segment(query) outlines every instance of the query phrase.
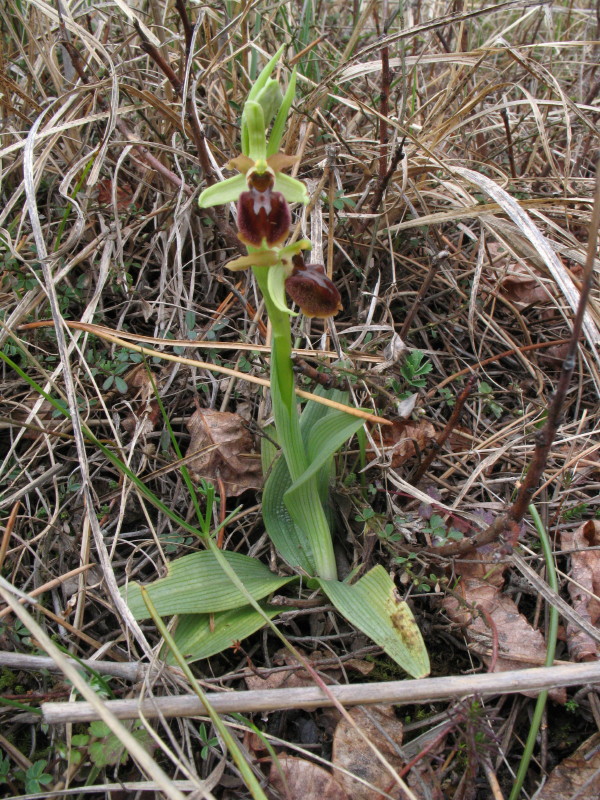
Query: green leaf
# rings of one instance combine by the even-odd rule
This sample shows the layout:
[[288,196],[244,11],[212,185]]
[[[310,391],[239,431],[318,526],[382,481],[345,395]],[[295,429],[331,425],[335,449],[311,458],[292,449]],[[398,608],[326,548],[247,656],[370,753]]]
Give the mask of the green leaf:
[[406,602],[400,599],[393,581],[382,566],[377,565],[355,584],[350,585],[335,581],[318,580],[319,585],[337,610],[354,626],[360,630],[377,644],[407,672],[416,679],[428,675],[430,668],[428,654],[420,631]]
[[239,174],[209,186],[200,195],[198,202],[199,208],[204,208],[237,201],[241,193],[247,190],[247,182],[244,174]]
[[340,411],[329,409],[326,414],[307,431],[305,426],[301,427],[307,452],[309,465],[305,471],[285,493],[283,500],[291,518],[299,529],[306,531],[304,550],[315,553],[319,545],[319,538],[322,534],[317,525],[319,518],[317,505],[328,493],[328,483],[331,460],[336,451],[365,424],[362,419]]
[[[125,764],[129,758],[129,754],[119,739],[104,722],[96,721],[90,724],[89,728],[90,734],[98,740],[90,744],[89,753],[91,761],[97,768],[102,769],[108,766],[115,766],[119,764]],[[148,749],[152,744],[152,739],[144,728],[139,727],[139,723],[136,723],[131,732],[141,745]]]
[[[331,461],[334,454],[363,424],[363,420],[338,410],[328,408],[322,404],[309,401],[302,414],[300,429],[309,458],[309,466],[293,486],[285,459],[281,458],[276,462],[266,483],[263,495],[263,516],[266,528],[274,545],[287,564],[294,569],[313,575],[317,572],[312,541],[310,535],[310,526],[316,527],[315,516],[319,514],[315,504],[327,497]],[[318,393],[340,402],[345,401],[347,394],[337,391],[328,392],[320,388]],[[310,483],[316,483],[318,497],[314,495],[314,488]]]
[[[174,636],[175,644],[189,663],[210,657],[231,647],[237,642],[246,638],[264,626],[265,622],[264,618],[250,606],[246,606],[214,614],[185,614],[180,617]],[[263,610],[271,619],[281,613],[281,607],[263,605]],[[176,663],[175,656],[170,652],[165,656],[168,663]]]
[[115,386],[118,391],[122,394],[126,394],[129,390],[128,385],[124,379],[118,376],[115,376]]
[[[177,559],[169,564],[167,576],[152,583],[146,587],[153,603],[161,616],[176,614],[204,614],[238,608],[247,604],[247,597],[233,585],[211,552],[203,551]],[[252,597],[258,601],[295,578],[287,576],[277,576],[258,560],[242,554],[224,551],[222,555],[234,570]],[[145,619],[150,617],[137,583],[131,583],[120,589],[136,619]]]
[[308,537],[305,532],[294,523],[284,502],[284,496],[291,485],[291,478],[284,458],[280,456],[273,466],[264,488],[262,502],[263,519],[269,536],[279,555],[292,569],[311,575],[315,575],[316,569],[313,555]]

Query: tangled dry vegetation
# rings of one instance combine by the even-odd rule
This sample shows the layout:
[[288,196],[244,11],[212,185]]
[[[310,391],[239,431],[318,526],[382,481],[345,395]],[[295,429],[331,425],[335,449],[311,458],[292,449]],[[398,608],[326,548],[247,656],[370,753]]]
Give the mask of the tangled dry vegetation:
[[[463,543],[507,510],[529,464],[559,376],[586,265],[598,141],[600,9],[587,0],[483,4],[464,1],[236,3],[9,0],[2,8],[0,273],[2,362],[0,561],[2,571],[0,793],[48,796],[247,797],[249,792],[210,723],[200,716],[134,720],[121,729],[113,719],[48,726],[38,713],[42,702],[82,698],[54,667],[55,649],[99,663],[80,672],[99,699],[176,696],[191,691],[179,670],[157,668],[160,637],[153,623],[135,623],[117,589],[128,580],[153,581],[170,559],[198,549],[200,541],[173,521],[168,510],[192,523],[194,511],[180,469],[186,463],[217,520],[238,507],[219,544],[283,570],[264,532],[260,504],[259,440],[269,419],[266,317],[250,274],[226,271],[239,249],[227,207],[199,211],[196,196],[239,151],[239,112],[251,82],[269,55],[285,42],[282,77],[298,66],[298,91],[284,143],[312,197],[295,221],[336,281],[345,307],[332,324],[301,318],[295,327],[299,385],[307,392],[325,381],[351,390],[352,402],[395,423],[370,427],[366,453],[353,443],[338,457],[334,496],[340,574],[382,563],[409,599],[428,646],[434,678],[543,666],[597,660],[599,591],[599,297],[597,283],[592,292],[561,422],[532,502],[540,515],[483,547],[457,557]],[[422,702],[352,711],[352,722],[331,709],[286,708],[226,718],[269,796],[297,798],[528,798],[549,777],[539,798],[593,797],[598,786],[600,705],[595,688],[566,680],[570,688],[551,691],[520,794],[517,775],[536,702],[508,681],[499,692],[426,695]],[[403,674],[376,648],[302,588],[276,624],[331,685],[399,680]],[[206,689],[225,690],[312,686],[312,678],[264,631],[193,667]],[[9,586],[36,599],[27,619],[11,611]],[[358,740],[355,723],[393,768],[394,778]],[[558,577],[553,587],[540,539],[546,531]],[[552,624],[552,607],[563,614],[558,630]]]

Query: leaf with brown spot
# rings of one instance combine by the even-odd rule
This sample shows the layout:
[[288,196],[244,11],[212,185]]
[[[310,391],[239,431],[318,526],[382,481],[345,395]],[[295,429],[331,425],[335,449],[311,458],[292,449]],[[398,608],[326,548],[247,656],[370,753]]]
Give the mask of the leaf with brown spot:
[[198,453],[187,465],[193,481],[207,480],[215,484],[219,478],[223,481],[228,496],[236,496],[249,489],[259,489],[262,485],[262,471],[260,459],[254,452],[252,438],[238,414],[199,408],[186,423],[191,436],[188,454]]
[[277,762],[272,764],[270,770],[268,795],[275,800],[330,800],[351,800],[351,796],[347,794],[331,773],[320,766],[308,760],[283,755],[278,757]]
[[[600,551],[591,548],[600,546],[600,521],[589,520],[573,531],[561,531],[561,545],[563,550],[572,551],[570,574],[574,582],[569,583],[569,592],[574,610],[582,617],[596,627],[600,618],[600,602],[596,599],[600,594]],[[568,621],[566,629],[569,654],[577,661],[596,660],[600,655],[598,645],[587,633]]]
[[[396,784],[390,773],[375,756],[372,750],[351,724],[343,717],[337,726],[334,737],[332,762],[334,766],[342,768],[366,781],[370,786],[365,785],[342,772],[338,774],[338,780],[352,800],[380,800],[382,794],[378,789],[394,794],[393,790]],[[399,749],[402,742],[403,728],[401,721],[397,719],[391,707],[374,705],[366,708],[351,708],[349,713],[354,722],[393,767],[398,771],[404,763]]]

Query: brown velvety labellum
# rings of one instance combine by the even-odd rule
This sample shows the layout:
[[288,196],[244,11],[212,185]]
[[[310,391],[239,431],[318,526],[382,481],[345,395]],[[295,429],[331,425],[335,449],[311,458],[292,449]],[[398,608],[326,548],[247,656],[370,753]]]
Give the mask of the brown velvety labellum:
[[298,265],[298,259],[293,258],[295,265],[292,275],[285,282],[286,292],[306,316],[324,318],[336,315],[342,307],[340,293],[326,274],[323,266],[318,264]]
[[[288,234],[291,223],[291,216],[287,202],[282,194],[271,189],[273,181],[271,176],[267,174],[262,176],[253,175],[250,190],[241,194],[237,202],[239,238],[245,243],[253,246],[260,247],[265,239],[268,246],[277,245],[284,241]],[[265,185],[265,190],[260,190],[257,186]]]

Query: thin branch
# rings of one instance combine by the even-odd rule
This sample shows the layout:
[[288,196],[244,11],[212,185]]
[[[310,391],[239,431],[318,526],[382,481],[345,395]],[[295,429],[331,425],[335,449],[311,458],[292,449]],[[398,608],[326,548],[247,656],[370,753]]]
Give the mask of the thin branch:
[[463,408],[473,387],[475,379],[475,373],[473,373],[468,380],[464,388],[456,399],[454,408],[443,430],[423,458],[411,481],[416,485],[441,449],[455,427],[457,423]]
[[[600,682],[600,662],[585,662],[584,663],[471,675],[333,686],[327,687],[333,697],[344,706],[374,704],[409,704],[434,702],[476,695],[481,696],[530,691]],[[299,708],[306,710],[333,706],[333,699],[316,686],[309,687],[208,693],[207,697],[212,707],[220,714],[263,712]],[[136,698],[106,701],[105,708],[120,719],[135,719],[142,713],[145,718],[202,716],[206,711],[196,694],[140,700]],[[98,718],[97,711],[88,703],[80,702],[42,703],[43,716],[45,724],[56,724],[88,722]]]

